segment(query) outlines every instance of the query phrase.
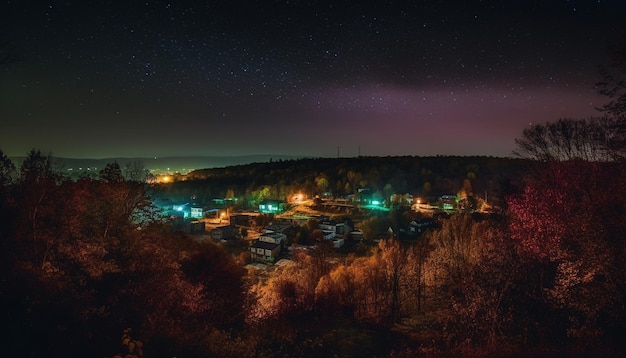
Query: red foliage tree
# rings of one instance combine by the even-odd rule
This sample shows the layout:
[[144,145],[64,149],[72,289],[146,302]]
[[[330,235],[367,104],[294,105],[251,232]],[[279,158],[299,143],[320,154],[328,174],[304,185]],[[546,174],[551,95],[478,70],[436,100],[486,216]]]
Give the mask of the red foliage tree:
[[519,243],[518,249],[523,259],[530,266],[537,263],[542,268],[538,274],[543,299],[567,318],[566,331],[567,336],[587,339],[602,337],[605,332],[623,328],[625,295],[624,258],[624,234],[626,227],[623,218],[626,211],[626,200],[624,176],[626,172],[623,164],[576,161],[548,163],[541,175],[529,179],[523,192],[519,195],[509,199],[510,227],[512,239]]

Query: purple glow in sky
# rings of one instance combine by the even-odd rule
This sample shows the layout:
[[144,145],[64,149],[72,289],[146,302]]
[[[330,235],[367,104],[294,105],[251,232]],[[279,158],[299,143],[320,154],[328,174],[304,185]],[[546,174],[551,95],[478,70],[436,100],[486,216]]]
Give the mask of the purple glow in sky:
[[626,5],[619,1],[457,1],[444,2],[328,2],[322,1],[192,2],[144,1],[121,5],[72,1],[28,2],[6,1],[0,9],[1,58],[8,53],[8,61],[0,65],[0,149],[10,156],[21,156],[33,147],[57,156],[82,158],[277,154],[325,157],[359,155],[478,155],[511,156],[515,139],[528,124],[600,115],[595,109],[608,101],[594,92],[598,65],[609,65],[609,50],[625,37]]

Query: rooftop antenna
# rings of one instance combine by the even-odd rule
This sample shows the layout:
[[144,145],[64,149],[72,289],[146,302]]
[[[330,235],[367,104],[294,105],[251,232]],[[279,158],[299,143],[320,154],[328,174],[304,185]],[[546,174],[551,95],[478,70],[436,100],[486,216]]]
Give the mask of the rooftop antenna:
[[337,146],[337,158],[341,157],[340,156],[340,146]]

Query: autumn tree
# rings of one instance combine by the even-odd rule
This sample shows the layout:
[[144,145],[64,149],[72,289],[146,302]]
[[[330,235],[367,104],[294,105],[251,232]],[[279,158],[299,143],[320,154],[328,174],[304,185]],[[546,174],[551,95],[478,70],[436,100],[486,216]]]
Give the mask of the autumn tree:
[[322,194],[327,191],[327,190],[329,186],[329,182],[327,178],[323,176],[317,176],[315,180],[316,185],[319,190],[320,194]]
[[355,258],[351,256],[346,264],[336,265],[328,274],[321,277],[315,289],[315,298],[318,305],[327,314],[332,317],[333,316],[341,315],[349,318],[353,318],[357,303],[357,290],[355,278],[355,270],[351,270],[351,265]]
[[622,214],[626,211],[623,186],[625,170],[623,164],[574,161],[558,163],[551,163],[541,175],[529,178],[522,193],[509,199],[510,225],[511,237],[519,243],[519,253],[528,265],[535,267],[535,277],[542,299],[566,319],[564,335],[592,344],[610,332],[623,329],[626,280],[622,268],[625,264],[623,234],[626,230]]
[[425,235],[420,238],[412,245],[407,249],[407,273],[410,284],[408,284],[408,290],[414,298],[417,312],[421,311],[424,298],[425,295],[426,275],[425,269],[426,263],[432,249],[429,236]]
[[345,188],[345,193],[348,194],[357,190],[360,186],[363,177],[361,173],[355,171],[349,170],[346,175],[347,182]]
[[51,156],[42,154],[41,151],[32,149],[20,165],[20,176],[15,199],[20,203],[19,238],[16,242],[18,249],[27,251],[30,257],[28,261],[34,270],[44,269],[49,252],[57,239],[45,224],[54,225],[58,223],[57,219],[62,211],[61,203],[56,199],[58,194],[58,185],[62,178],[53,170]]
[[379,244],[380,253],[380,257],[385,273],[385,280],[387,284],[390,296],[389,303],[389,323],[394,323],[399,321],[403,292],[401,292],[404,279],[406,272],[407,259],[406,250],[399,244],[401,243],[393,238],[388,240],[381,240]]
[[348,262],[335,267],[319,279],[315,292],[317,302],[326,303],[323,307],[334,313],[341,313],[363,322],[374,323],[383,326],[390,326],[399,320],[404,303],[407,297],[406,285],[408,280],[406,250],[396,239],[380,240],[378,245],[369,256],[357,258],[351,257]]
[[433,249],[428,260],[428,269],[431,273],[432,280],[437,280],[431,284],[440,287],[447,287],[450,283],[459,282],[469,271],[471,266],[475,263],[478,258],[478,251],[481,244],[481,237],[480,233],[483,229],[484,223],[478,223],[474,222],[473,215],[466,213],[454,215],[443,221],[441,229],[430,232],[429,240],[433,246]]
[[363,221],[359,226],[359,227],[363,233],[364,239],[369,242],[372,242],[380,236],[388,234],[388,230],[392,224],[391,220],[387,217],[379,216],[372,216],[368,219]]
[[237,323],[241,323],[243,319],[241,309],[244,301],[243,284],[244,269],[240,266],[220,247],[212,243],[203,243],[189,258],[182,261],[182,270],[190,282],[200,284],[204,287],[201,293],[205,306],[202,310],[202,319],[216,327],[226,327]]
[[355,259],[349,267],[354,284],[353,285],[356,289],[354,293],[355,306],[354,317],[357,321],[369,322],[378,324],[387,323],[390,316],[388,294],[384,271],[380,261],[380,255],[377,254]]
[[[3,256],[3,282],[5,289],[0,294],[4,315],[12,321],[11,343],[2,348],[11,355],[42,355],[46,352],[70,356],[80,355],[97,356],[109,351],[111,341],[105,338],[118,331],[121,325],[135,328],[147,343],[143,350],[147,355],[223,356],[225,351],[247,353],[243,343],[224,344],[231,336],[224,330],[241,324],[243,285],[241,277],[243,269],[227,254],[215,246],[201,246],[190,238],[169,232],[157,221],[140,214],[151,203],[142,182],[113,182],[83,178],[76,181],[57,181],[54,174],[48,174],[46,163],[28,163],[15,194],[24,203],[15,209],[23,222],[28,222],[37,212],[35,229],[17,230],[6,245],[12,255]],[[33,153],[32,161],[46,159]],[[37,340],[37,345],[27,345],[26,340]],[[221,340],[223,347],[217,345],[211,338]]]

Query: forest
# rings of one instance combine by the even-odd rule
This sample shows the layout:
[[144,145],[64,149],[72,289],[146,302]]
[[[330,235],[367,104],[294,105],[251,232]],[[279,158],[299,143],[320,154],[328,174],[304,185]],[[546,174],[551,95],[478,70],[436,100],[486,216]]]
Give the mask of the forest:
[[184,202],[193,196],[197,202],[210,202],[212,198],[237,197],[241,206],[245,207],[264,198],[286,200],[295,193],[300,193],[308,197],[325,197],[345,198],[356,193],[361,189],[367,189],[382,200],[388,200],[394,194],[419,195],[424,202],[436,202],[441,195],[455,195],[462,189],[483,199],[486,194],[495,205],[502,203],[502,194],[535,165],[535,161],[519,158],[504,158],[477,156],[443,156],[431,157],[400,156],[392,157],[318,158],[283,160],[192,171],[182,180],[160,186],[156,195],[166,197],[174,201]]
[[336,260],[328,244],[319,240],[314,249],[294,255],[292,264],[277,268],[266,278],[245,270],[246,257],[230,255],[223,247],[173,230],[151,201],[171,189],[126,177],[117,163],[110,163],[95,176],[69,180],[55,171],[51,157],[33,149],[18,167],[0,152],[0,236],[2,261],[0,301],[3,330],[2,354],[8,356],[192,357],[359,356],[393,357],[440,356],[619,356],[625,324],[626,283],[625,260],[626,167],[621,160],[586,160],[574,157],[557,160],[478,158],[363,158],[266,163],[194,173],[199,177],[179,183],[184,187],[210,187],[245,196],[267,186],[266,194],[310,186],[311,194],[334,187],[342,195],[363,184],[384,192],[387,184],[401,192],[450,191],[473,187],[481,191],[487,186],[500,201],[502,214],[484,216],[465,209],[442,221],[441,226],[413,240],[384,239],[370,244],[367,250]]

